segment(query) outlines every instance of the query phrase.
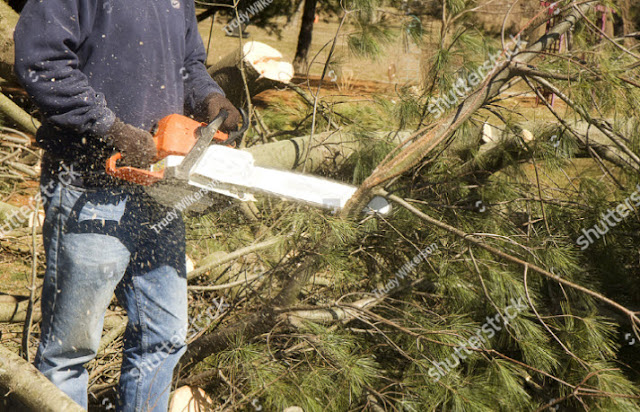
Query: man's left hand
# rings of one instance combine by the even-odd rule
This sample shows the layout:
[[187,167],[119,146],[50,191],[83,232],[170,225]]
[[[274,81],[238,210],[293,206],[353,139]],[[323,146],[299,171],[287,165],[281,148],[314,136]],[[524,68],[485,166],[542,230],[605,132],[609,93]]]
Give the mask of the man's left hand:
[[226,132],[237,130],[241,117],[239,112],[227,98],[218,93],[212,93],[205,98],[204,103],[204,107],[206,114],[207,122],[211,122],[219,113],[223,109],[229,113],[227,118],[220,127],[221,131]]

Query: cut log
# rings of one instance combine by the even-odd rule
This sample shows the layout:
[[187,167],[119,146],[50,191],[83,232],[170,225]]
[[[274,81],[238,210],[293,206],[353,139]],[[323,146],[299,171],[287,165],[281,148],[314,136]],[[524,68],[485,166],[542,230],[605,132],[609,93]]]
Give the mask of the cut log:
[[4,393],[9,393],[11,398],[19,402],[29,410],[45,412],[56,412],[60,411],[71,412],[80,412],[84,410],[70,398],[62,392],[33,366],[0,344],[0,387]]
[[214,404],[211,398],[207,395],[205,391],[200,388],[186,386],[182,386],[175,391],[172,396],[169,408],[169,412],[195,412],[211,410]]
[[246,79],[250,97],[254,96],[265,90],[284,85],[292,79],[294,72],[293,67],[290,63],[281,61],[283,55],[276,49],[263,43],[255,41],[251,41],[244,44],[243,49],[238,49],[224,57],[207,70],[212,77],[222,88],[231,102],[238,107],[246,106],[246,93],[241,73],[241,65],[244,66]]
[[[0,295],[0,322],[7,322],[16,323],[25,321],[28,304],[27,297],[19,299],[10,295]],[[33,317],[33,321],[36,322],[41,319],[41,314],[39,306],[34,308]]]

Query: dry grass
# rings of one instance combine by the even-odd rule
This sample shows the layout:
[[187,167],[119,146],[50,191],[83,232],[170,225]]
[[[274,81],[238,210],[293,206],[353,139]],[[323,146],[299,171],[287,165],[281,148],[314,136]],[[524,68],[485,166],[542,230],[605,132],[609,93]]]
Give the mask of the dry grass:
[[[348,50],[345,36],[341,35],[338,41],[335,55],[339,61],[341,72],[351,70],[358,79],[388,82],[388,68],[394,62],[398,68],[397,78],[407,77],[407,72],[419,68],[420,51],[416,46],[406,47],[400,37],[386,46],[381,56],[374,61],[362,58],[353,57]],[[283,30],[281,38],[255,26],[250,26],[247,30],[250,34],[249,38],[242,41],[256,40],[267,44],[279,50],[284,55],[283,60],[292,62],[294,58],[300,26],[299,21]],[[328,54],[328,46],[321,51],[325,45],[329,45],[335,35],[338,25],[335,19],[327,22],[322,20],[314,25],[312,46],[309,55],[310,60],[317,55],[309,74],[320,75]],[[217,18],[213,26],[211,46],[207,63],[212,64],[218,61],[224,56],[239,47],[239,39],[224,36],[223,26],[227,22]],[[208,42],[211,25],[211,17],[200,23],[199,30],[206,48]],[[439,27],[439,22],[425,24],[428,34]],[[347,25],[343,30],[343,34],[353,29]]]

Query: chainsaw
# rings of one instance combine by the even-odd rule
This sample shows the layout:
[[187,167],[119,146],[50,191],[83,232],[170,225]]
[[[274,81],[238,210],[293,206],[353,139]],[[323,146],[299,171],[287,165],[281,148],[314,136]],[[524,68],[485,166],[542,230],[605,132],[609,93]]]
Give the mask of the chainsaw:
[[[246,113],[240,109],[243,124],[239,130],[226,133],[218,130],[229,114],[223,110],[208,125],[179,114],[171,114],[161,119],[152,132],[157,151],[153,164],[147,170],[121,164],[121,153],[116,153],[107,160],[106,171],[109,175],[143,186],[146,192],[159,203],[185,212],[190,211],[201,212],[216,203],[216,194],[245,201],[255,200],[254,194],[264,194],[335,211],[341,209],[358,188],[351,185],[311,175],[255,166],[252,153],[237,149],[249,125]],[[364,211],[387,214],[392,207],[384,198],[377,196],[371,200]]]

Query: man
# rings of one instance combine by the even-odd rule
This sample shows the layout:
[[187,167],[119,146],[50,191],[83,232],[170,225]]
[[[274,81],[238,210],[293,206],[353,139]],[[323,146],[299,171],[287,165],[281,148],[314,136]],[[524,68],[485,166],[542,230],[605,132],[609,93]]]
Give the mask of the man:
[[210,121],[222,108],[230,113],[222,129],[235,129],[240,116],[205,70],[204,48],[198,32],[193,0],[28,0],[15,30],[16,74],[45,118],[35,138],[45,150],[42,167],[41,186],[46,216],[43,233],[47,265],[42,294],[42,316],[41,339],[35,361],[36,367],[83,408],[87,407],[88,374],[83,365],[96,356],[105,313],[114,292],[128,316],[119,389],[119,411],[166,411],[174,367],[185,350],[184,338],[187,328],[187,302],[184,225],[181,217],[159,232],[152,229],[169,211],[153,201],[138,187],[105,175],[105,161],[115,150],[123,153],[123,161],[143,168],[149,165],[156,153],[150,130],[154,123],[168,114],[185,112],[202,121]]

